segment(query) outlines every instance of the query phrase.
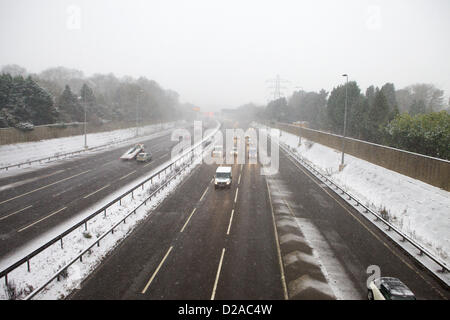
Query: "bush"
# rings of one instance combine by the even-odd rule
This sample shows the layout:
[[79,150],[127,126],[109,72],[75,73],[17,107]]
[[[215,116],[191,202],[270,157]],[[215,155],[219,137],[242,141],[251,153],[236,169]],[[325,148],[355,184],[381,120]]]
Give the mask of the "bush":
[[450,115],[444,111],[439,112],[435,112],[413,116],[406,113],[398,115],[388,124],[385,130],[386,138],[388,144],[393,147],[448,160],[450,160],[450,130]]

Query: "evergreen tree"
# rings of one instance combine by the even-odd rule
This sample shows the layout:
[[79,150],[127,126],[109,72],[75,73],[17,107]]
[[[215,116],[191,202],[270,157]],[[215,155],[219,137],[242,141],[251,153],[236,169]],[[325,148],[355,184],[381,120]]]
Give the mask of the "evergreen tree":
[[84,111],[82,106],[77,96],[73,94],[69,86],[66,85],[64,90],[59,99],[58,104],[58,108],[61,113],[62,120],[67,122],[68,121],[76,121],[80,122],[84,121]]

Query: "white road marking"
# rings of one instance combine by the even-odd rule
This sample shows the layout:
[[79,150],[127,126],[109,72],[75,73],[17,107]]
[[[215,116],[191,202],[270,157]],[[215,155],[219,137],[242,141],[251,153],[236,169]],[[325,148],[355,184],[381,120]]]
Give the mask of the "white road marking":
[[221,256],[219,263],[218,269],[217,271],[215,280],[211,297],[211,300],[214,300],[216,292],[218,282],[222,265],[225,252],[225,248],[223,248]]
[[34,205],[29,205],[31,206],[28,206],[12,213],[0,218],[0,222],[1,221],[11,216],[21,212],[27,209],[32,207]]
[[172,250],[173,248],[173,246],[171,246],[168,250],[164,257],[160,263],[150,279],[143,290],[142,289],[142,294],[145,294],[148,288],[156,276],[161,267]]
[[1,204],[20,198],[24,196],[35,192],[51,186],[56,184],[70,179],[88,172],[92,170],[88,170],[83,172],[82,172],[69,177],[63,179],[52,183],[42,187],[36,189],[25,193],[21,195],[5,200],[1,202],[0,203]]
[[229,224],[227,232],[227,235],[229,235],[230,230],[232,223],[232,221],[234,213],[234,208],[231,213]]
[[206,193],[207,193],[209,186],[205,189],[205,190],[199,201],[201,202]]
[[238,187],[236,190],[235,198],[234,199],[234,203],[236,203],[239,189]]
[[83,197],[85,199],[104,189],[110,186],[110,184],[107,185],[87,195]]
[[50,217],[66,209],[68,207],[64,207],[46,216],[45,217],[38,220],[29,225],[18,230],[18,232],[21,232],[35,225],[44,220],[45,220]]
[[119,180],[125,179],[127,177],[135,173],[137,171],[135,170],[126,175],[121,177]]
[[192,216],[196,210],[196,208],[194,208],[187,220],[184,225],[180,231],[180,233],[182,233],[190,220]]
[[146,167],[154,163],[151,161],[149,163],[144,165],[143,167]]
[[240,173],[238,180],[238,186],[240,184],[241,176],[241,175]]
[[40,179],[52,176],[59,173],[66,171],[64,170],[59,170],[49,174],[32,178],[21,181],[20,181],[6,185],[0,187],[0,191],[1,191],[17,187],[37,180]]
[[286,283],[283,264],[281,254],[280,246],[278,238],[278,234],[275,222],[274,210],[273,209],[272,199],[268,183],[266,177],[266,184],[269,196],[269,201],[271,209],[273,225],[274,232],[276,245],[279,264],[280,268],[281,278],[282,287],[283,289],[284,299],[287,300],[289,299]]

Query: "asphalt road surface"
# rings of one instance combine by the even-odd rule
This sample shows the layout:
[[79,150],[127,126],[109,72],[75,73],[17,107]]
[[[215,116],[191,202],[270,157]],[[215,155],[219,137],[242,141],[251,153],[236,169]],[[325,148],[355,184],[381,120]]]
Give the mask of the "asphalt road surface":
[[171,148],[178,142],[170,141],[170,131],[162,136],[142,141],[153,157],[152,161],[145,163],[139,163],[133,160],[129,161],[119,160],[120,156],[130,148],[131,144],[124,144],[122,147],[99,151],[76,157],[58,161],[51,165],[47,165],[42,168],[17,175],[0,178],[0,258],[4,257],[21,246],[32,241],[38,236],[78,214],[127,184],[147,173],[170,159]]
[[425,271],[411,258],[400,250],[379,231],[359,216],[359,213],[346,204],[280,151],[280,168],[277,174],[270,176],[261,175],[259,164],[232,164],[233,181],[231,189],[214,190],[213,178],[217,165],[200,164],[184,181],[132,234],[121,243],[69,298],[74,299],[367,299],[367,268],[379,268],[381,275],[398,277],[410,287],[418,299],[449,299],[449,290]]

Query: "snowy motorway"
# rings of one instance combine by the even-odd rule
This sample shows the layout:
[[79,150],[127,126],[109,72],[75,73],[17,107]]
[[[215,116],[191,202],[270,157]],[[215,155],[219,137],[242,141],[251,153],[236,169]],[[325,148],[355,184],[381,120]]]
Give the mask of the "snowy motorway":
[[[399,278],[412,289],[418,299],[449,299],[449,290],[420,267],[412,258],[401,251],[371,224],[360,218],[355,210],[330,192],[297,164],[280,151],[280,168],[277,174],[270,176],[260,175],[260,164],[233,164],[233,183],[231,189],[214,190],[213,178],[217,165],[202,164],[196,167],[180,186],[104,260],[69,298],[74,299],[366,299],[366,282],[369,275],[365,272],[369,266],[379,266],[382,276],[391,276]],[[98,178],[110,173],[114,181],[138,169],[128,164],[117,163],[110,171],[103,171]],[[91,180],[93,186],[88,190],[77,189],[75,199],[81,199],[105,185]],[[63,197],[51,210],[57,210],[74,200]],[[225,122],[223,128],[238,126],[246,130],[247,124]],[[76,174],[88,169],[82,161]],[[42,224],[38,224],[23,230],[30,233]],[[92,159],[104,165],[107,160]],[[84,179],[80,176],[73,179]]]
[[170,140],[170,130],[163,135],[157,135],[141,141],[153,155],[153,161],[146,163],[138,163],[134,161],[123,161],[118,158],[129,148],[131,144],[124,144],[120,147],[88,153],[83,155],[61,161],[19,174],[0,178],[0,258],[13,254],[20,247],[29,243],[49,230],[76,216],[113,192],[121,188],[145,173],[149,172],[161,164],[169,160],[171,149],[177,143]]

